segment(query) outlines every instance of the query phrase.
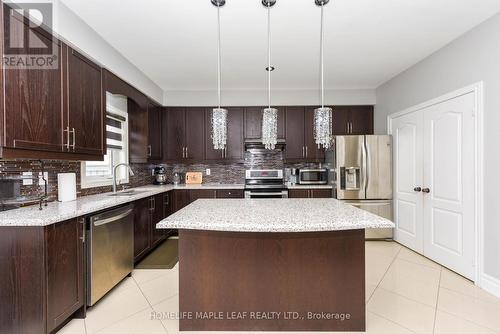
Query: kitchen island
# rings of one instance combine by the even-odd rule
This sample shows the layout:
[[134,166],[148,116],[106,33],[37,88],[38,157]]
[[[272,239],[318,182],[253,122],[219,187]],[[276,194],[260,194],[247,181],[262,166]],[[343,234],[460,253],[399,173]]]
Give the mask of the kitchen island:
[[225,200],[198,200],[157,224],[157,228],[179,229],[179,329],[183,331],[365,331],[365,267],[364,228],[392,228],[395,224],[385,219],[332,199],[229,199]]

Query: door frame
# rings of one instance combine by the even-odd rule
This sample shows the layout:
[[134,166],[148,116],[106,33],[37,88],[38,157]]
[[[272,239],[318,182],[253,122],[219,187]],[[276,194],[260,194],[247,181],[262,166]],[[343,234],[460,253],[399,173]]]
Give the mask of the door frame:
[[483,199],[484,189],[484,166],[483,162],[484,152],[484,125],[483,121],[484,119],[483,80],[476,83],[443,95],[438,97],[387,116],[387,130],[388,134],[392,135],[392,122],[395,118],[424,109],[467,94],[473,93],[475,97],[474,125],[475,137],[475,201],[474,205],[475,217],[475,238],[474,236],[475,248],[474,261],[475,271],[474,280],[475,284],[481,287],[484,285],[490,285],[490,280],[484,272],[484,251],[483,247],[484,243],[484,203]]

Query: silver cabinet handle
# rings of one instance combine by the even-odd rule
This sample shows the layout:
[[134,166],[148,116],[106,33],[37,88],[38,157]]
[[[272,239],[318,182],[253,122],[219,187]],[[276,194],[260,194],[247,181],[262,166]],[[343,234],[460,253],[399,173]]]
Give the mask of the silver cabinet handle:
[[188,147],[185,147],[185,153],[186,151],[185,155],[185,158],[188,158]]
[[352,134],[352,122],[349,122],[349,133]]
[[150,145],[148,145],[148,154],[147,152],[148,157],[151,157],[152,155],[152,146]]
[[308,155],[308,148],[309,147],[305,146],[305,156],[307,159]]
[[71,133],[72,131],[72,135],[73,143],[71,146],[72,146],[72,150],[75,151],[76,141],[75,128],[72,128]]
[[183,147],[182,150],[182,158],[185,158],[185,147]]
[[347,122],[346,125],[346,133],[349,134],[349,126],[350,122]]
[[86,231],[85,220],[83,217],[81,220],[80,218],[80,223],[82,226],[82,237],[81,235],[80,240],[82,240],[82,243],[85,243],[86,241]]
[[302,155],[304,159],[305,157],[305,148],[303,145],[302,150]]
[[62,131],[66,132],[67,142],[62,146],[66,146],[66,148],[69,152],[70,148],[70,133],[69,126],[68,126]]

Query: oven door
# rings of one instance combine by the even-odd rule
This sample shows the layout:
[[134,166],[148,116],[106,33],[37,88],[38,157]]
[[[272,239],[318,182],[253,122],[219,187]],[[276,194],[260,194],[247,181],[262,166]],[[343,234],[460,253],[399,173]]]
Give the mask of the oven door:
[[286,190],[275,191],[271,190],[260,190],[262,191],[255,190],[251,190],[249,191],[245,191],[245,198],[257,199],[262,198],[260,199],[269,198],[288,198],[288,191]]

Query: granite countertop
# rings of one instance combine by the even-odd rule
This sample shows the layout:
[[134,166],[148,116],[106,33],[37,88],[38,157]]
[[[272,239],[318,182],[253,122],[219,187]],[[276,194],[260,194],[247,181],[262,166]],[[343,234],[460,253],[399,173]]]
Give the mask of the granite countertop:
[[303,232],[349,230],[371,228],[394,228],[395,224],[388,220],[334,199],[219,199],[215,200],[209,199],[200,199],[182,209],[158,223],[156,228],[202,230],[237,232]]
[[86,215],[128,203],[157,194],[177,189],[243,189],[244,185],[203,184],[201,185],[181,185],[177,186],[169,185],[150,185],[141,187],[131,188],[137,192],[130,196],[109,196],[110,192],[101,194],[81,197],[74,201],[61,203],[62,202],[51,202],[40,211],[38,205],[34,205],[2,212],[0,212],[0,227],[5,226],[45,226],[70,219]]

